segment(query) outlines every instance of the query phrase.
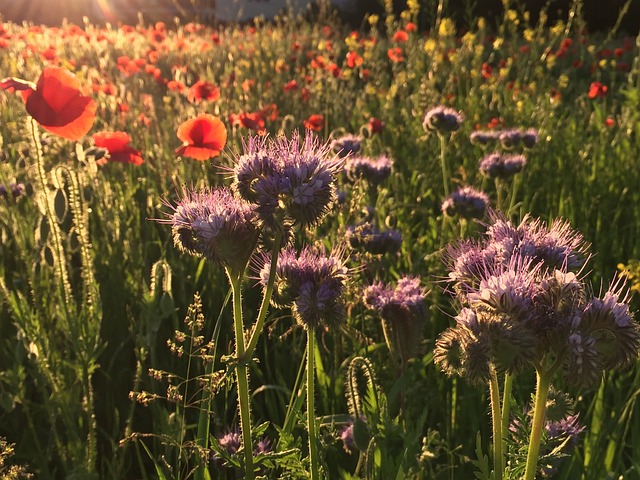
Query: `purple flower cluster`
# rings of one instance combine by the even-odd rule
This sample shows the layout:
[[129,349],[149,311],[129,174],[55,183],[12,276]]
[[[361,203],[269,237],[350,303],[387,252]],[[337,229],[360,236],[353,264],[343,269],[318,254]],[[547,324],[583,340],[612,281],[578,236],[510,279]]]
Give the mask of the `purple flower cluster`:
[[11,193],[12,199],[16,199],[24,194],[25,189],[25,185],[23,183],[19,183],[11,182],[8,189],[5,185],[0,185],[0,197],[7,198]]
[[171,225],[175,245],[182,251],[218,262],[235,272],[243,271],[248,262],[258,240],[259,233],[254,207],[246,202],[238,198],[227,188],[217,188],[198,191],[185,190],[175,206],[166,203],[173,211],[169,218],[158,221]]
[[379,184],[384,180],[390,176],[394,160],[385,155],[381,155],[375,158],[357,156],[347,159],[344,170],[349,180],[354,181],[360,178],[364,179],[374,186]]
[[395,287],[391,285],[385,285],[379,282],[369,286],[364,290],[364,300],[367,307],[377,311],[382,319],[383,330],[388,348],[394,356],[405,362],[419,353],[420,343],[423,337],[423,329],[427,314],[425,299],[426,294],[418,278],[410,277],[401,277]]
[[272,139],[257,136],[250,139],[243,155],[239,156],[233,171],[235,181],[234,186],[239,195],[247,201],[256,204],[256,212],[265,225],[274,229],[288,229],[291,223],[304,226],[317,224],[328,211],[336,196],[334,181],[337,173],[342,169],[342,159],[331,155],[331,146],[320,142],[313,132],[307,130],[303,140],[297,132],[289,139],[283,136]]
[[[271,301],[277,307],[291,307],[295,319],[306,328],[315,328],[323,324],[329,326],[339,325],[345,321],[346,312],[341,298],[348,276],[348,270],[340,252],[327,255],[314,248],[306,247],[298,254],[293,248],[289,247],[282,251],[278,259],[274,284],[274,290]],[[260,271],[260,280],[263,285],[267,285],[269,278],[270,258],[265,254]]]
[[396,253],[400,248],[402,244],[402,237],[399,231],[393,229],[385,231],[380,231],[370,223],[366,222],[355,226],[350,226],[347,228],[346,237],[351,247],[358,250],[362,250],[375,255],[380,255],[386,253]]
[[465,241],[449,247],[446,256],[454,292],[463,309],[456,318],[456,325],[443,333],[436,344],[435,359],[447,373],[464,375],[472,382],[487,381],[491,365],[500,370],[514,372],[539,360],[546,354],[562,359],[567,380],[578,385],[594,385],[605,370],[630,364],[637,358],[640,345],[640,331],[630,312],[625,288],[620,281],[616,282],[600,297],[588,298],[588,289],[580,275],[587,257],[587,245],[582,236],[563,221],[555,221],[548,227],[541,221],[527,217],[517,226],[493,213],[484,238],[478,241]]
[[459,216],[466,219],[483,217],[489,204],[489,199],[486,194],[469,186],[465,186],[459,188],[443,201],[441,208],[444,213],[449,216]]
[[427,111],[423,119],[423,129],[426,131],[435,131],[441,134],[448,134],[458,130],[459,129],[464,118],[462,114],[454,109],[442,106],[438,106]]
[[351,134],[348,134],[334,140],[332,144],[332,149],[340,158],[344,158],[355,154],[359,152],[361,147],[362,138],[359,136]]
[[522,171],[526,164],[526,159],[524,155],[517,154],[505,155],[495,152],[481,159],[479,166],[480,173],[489,178],[508,178]]
[[521,145],[527,149],[532,149],[537,143],[539,139],[538,132],[534,129],[520,129],[490,130],[489,131],[481,130],[473,131],[470,135],[470,141],[474,144],[478,144],[483,146],[499,142],[505,149],[511,149]]

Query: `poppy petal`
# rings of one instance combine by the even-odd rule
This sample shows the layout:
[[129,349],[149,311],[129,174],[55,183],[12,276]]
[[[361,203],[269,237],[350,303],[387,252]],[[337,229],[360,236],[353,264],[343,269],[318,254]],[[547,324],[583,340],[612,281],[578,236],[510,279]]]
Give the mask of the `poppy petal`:
[[44,69],[37,83],[35,92],[26,99],[26,110],[45,130],[70,140],[77,140],[84,136],[91,128],[95,120],[96,104],[90,97],[82,95],[77,77],[63,68],[53,67]]

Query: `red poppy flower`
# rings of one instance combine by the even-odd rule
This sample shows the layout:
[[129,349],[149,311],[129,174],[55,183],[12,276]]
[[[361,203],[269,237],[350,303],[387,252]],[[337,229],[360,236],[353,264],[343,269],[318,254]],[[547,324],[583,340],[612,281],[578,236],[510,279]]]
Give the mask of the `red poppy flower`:
[[347,66],[350,68],[354,68],[359,66],[362,65],[363,61],[363,57],[360,56],[357,52],[351,51],[346,55]]
[[251,113],[230,114],[230,122],[235,126],[247,128],[255,131],[259,133],[265,132],[265,120],[261,112],[257,112]]
[[143,164],[144,160],[141,156],[141,152],[135,149],[130,146],[131,138],[127,133],[118,131],[116,132],[100,132],[91,136],[96,146],[105,149],[109,152],[109,158],[103,158],[97,161],[98,165],[103,165],[109,162],[130,163],[137,166]]
[[391,61],[395,63],[398,63],[404,61],[403,53],[402,49],[398,47],[396,47],[388,49],[388,56]]
[[605,97],[607,93],[608,87],[604,85],[599,82],[592,82],[588,93],[588,97],[592,99],[599,97]]
[[384,130],[385,126],[385,123],[377,118],[373,117],[371,119],[370,117],[368,124],[368,128],[372,134],[380,133]]
[[77,140],[84,136],[91,128],[95,120],[96,104],[91,98],[82,94],[80,90],[80,83],[77,77],[67,70],[57,67],[50,67],[43,70],[34,89],[33,83],[13,78],[7,78],[0,81],[0,88],[11,91],[20,91],[29,115],[46,130],[61,137],[71,140]]
[[186,121],[180,125],[177,131],[178,138],[183,141],[183,145],[176,150],[176,154],[193,158],[200,161],[203,161],[213,157],[218,156],[225,145],[227,136],[227,130],[222,121],[218,118],[209,114],[202,114],[194,118]]
[[306,129],[317,131],[321,131],[324,126],[324,116],[319,114],[315,114],[310,116],[304,121],[304,125]]
[[188,100],[193,103],[204,100],[207,101],[214,101],[220,98],[220,91],[218,87],[212,83],[202,80],[200,80],[190,87],[187,96]]
[[393,35],[392,40],[395,42],[399,43],[403,43],[407,42],[408,38],[408,36],[407,32],[403,30],[399,30]]

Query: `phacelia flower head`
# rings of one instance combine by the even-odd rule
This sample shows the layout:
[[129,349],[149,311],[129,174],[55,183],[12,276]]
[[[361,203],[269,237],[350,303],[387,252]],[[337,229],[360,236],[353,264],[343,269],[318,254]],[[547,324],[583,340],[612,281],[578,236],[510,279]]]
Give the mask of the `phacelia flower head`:
[[366,288],[364,292],[364,300],[367,307],[377,311],[382,319],[383,331],[388,348],[393,355],[404,362],[418,355],[421,341],[423,337],[423,328],[427,317],[426,296],[424,289],[420,285],[420,279],[412,277],[401,277],[395,286],[376,283]]
[[444,213],[449,216],[459,216],[466,219],[475,218],[480,218],[484,215],[489,203],[489,199],[486,194],[469,186],[465,186],[459,188],[444,201],[441,208]]
[[[582,386],[592,386],[599,381],[606,370],[627,366],[637,359],[640,349],[640,330],[630,310],[627,290],[619,279],[600,297],[588,298],[589,290],[581,276],[587,256],[587,246],[582,236],[565,222],[557,220],[548,226],[540,220],[526,216],[517,227],[500,215],[491,212],[485,236],[478,240],[461,242],[447,249],[446,260],[453,285],[452,291],[463,308],[465,320],[444,332],[436,344],[436,360],[448,374],[461,374],[475,382],[487,380],[483,373],[492,368],[514,372],[527,365],[533,365],[547,355],[558,359],[569,382]],[[487,362],[481,369],[476,362]],[[474,362],[467,361],[474,354]]]
[[367,180],[372,185],[377,185],[390,176],[394,160],[386,155],[381,155],[375,158],[365,157],[352,157],[347,160],[345,166],[345,172],[347,176],[351,181],[355,181],[360,178]]
[[489,178],[508,178],[522,171],[526,164],[526,158],[522,155],[504,155],[497,152],[490,154],[481,159],[479,166],[480,173]]
[[448,134],[458,130],[459,129],[464,118],[462,114],[454,109],[442,106],[438,106],[426,112],[422,123],[424,131],[435,131],[441,134]]
[[256,204],[256,212],[264,223],[271,228],[287,228],[292,223],[304,226],[317,224],[328,211],[336,197],[335,180],[336,174],[342,169],[342,161],[330,153],[331,149],[329,144],[321,142],[313,132],[307,130],[303,139],[296,131],[290,139],[283,136],[273,139],[261,137],[250,138],[243,155],[239,157],[233,170],[235,180],[234,187],[241,197],[250,202]]
[[470,140],[472,144],[476,144],[484,146],[498,141],[500,133],[500,131],[492,130],[485,131],[483,130],[473,131],[470,135]]
[[531,128],[526,130],[522,134],[522,143],[525,148],[530,149],[534,147],[537,143],[539,138],[537,130]]
[[[348,271],[341,252],[334,252],[328,255],[313,247],[306,247],[298,254],[293,247],[288,247],[281,252],[277,264],[272,303],[277,307],[291,307],[295,319],[306,328],[316,328],[322,325],[332,327],[344,322],[346,313],[342,298],[348,276]],[[266,254],[260,272],[260,281],[265,286],[269,279],[270,259]]]
[[174,243],[180,250],[198,256],[202,256],[222,264],[236,273],[242,272],[247,264],[257,243],[259,232],[256,215],[253,206],[234,196],[228,188],[216,188],[197,191],[185,190],[175,206],[168,204],[173,210],[168,219],[158,220],[162,223],[170,224],[172,228]]
[[359,136],[351,134],[347,134],[333,141],[332,146],[333,150],[339,157],[344,158],[351,155],[355,154],[359,152],[361,147],[362,138]]
[[375,255],[380,255],[386,253],[393,253],[398,252],[402,244],[402,235],[396,230],[392,230],[380,231],[369,222],[354,226],[347,227],[346,237],[351,247],[358,250],[362,250]]

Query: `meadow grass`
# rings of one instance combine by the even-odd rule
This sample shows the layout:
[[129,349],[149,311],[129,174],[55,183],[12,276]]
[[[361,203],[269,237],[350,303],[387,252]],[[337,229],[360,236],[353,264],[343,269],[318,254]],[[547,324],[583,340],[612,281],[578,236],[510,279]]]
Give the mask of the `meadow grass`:
[[[484,232],[483,223],[444,215],[441,206],[446,194],[465,184],[485,191],[492,206],[517,223],[527,214],[549,221],[563,217],[590,242],[593,255],[584,274],[597,292],[605,289],[620,264],[632,266],[632,287],[638,288],[640,249],[640,40],[618,32],[589,34],[581,20],[578,1],[567,21],[531,24],[522,9],[508,9],[496,26],[475,17],[466,32],[458,31],[446,12],[421,11],[417,1],[398,17],[368,17],[358,31],[350,31],[328,12],[312,20],[290,16],[244,25],[63,25],[57,28],[0,23],[0,72],[35,83],[44,67],[57,65],[74,72],[98,107],[92,131],[126,131],[145,164],[96,163],[100,156],[88,136],[75,143],[44,131],[27,115],[19,94],[0,93],[0,182],[8,193],[0,197],[0,293],[0,436],[16,446],[11,460],[39,478],[240,478],[244,459],[225,450],[224,437],[240,425],[233,355],[237,348],[232,295],[223,266],[182,253],[173,245],[171,229],[159,222],[184,189],[230,185],[230,170],[256,128],[271,138],[303,129],[312,115],[322,115],[315,134],[329,141],[350,132],[362,136],[361,156],[393,158],[390,176],[379,182],[337,176],[337,188],[345,194],[319,225],[296,230],[291,244],[346,248],[351,279],[346,288],[346,322],[337,329],[320,328],[310,340],[287,308],[272,308],[248,365],[254,440],[269,438],[273,452],[256,457],[258,474],[271,478],[307,478],[309,448],[305,364],[314,364],[315,384],[311,413],[316,419],[317,468],[329,478],[414,478],[463,479],[491,468],[489,391],[444,375],[433,361],[434,340],[453,323],[456,306],[442,284],[448,273],[441,257],[446,244]],[[597,387],[578,390],[559,381],[556,387],[573,395],[584,429],[577,446],[561,463],[554,479],[640,478],[639,459],[638,365],[621,372],[607,372]],[[426,293],[416,353],[408,360],[393,358],[379,315],[362,301],[364,288],[376,282],[395,283],[406,274],[418,278]],[[482,177],[477,162],[494,148],[471,143],[471,132],[496,130],[535,128],[539,141],[525,152],[525,169],[504,184]],[[205,163],[176,155],[178,126],[201,112],[222,118],[229,132],[223,154]],[[365,220],[403,235],[399,250],[376,255],[348,247],[348,228]],[[425,112],[442,104],[464,114],[459,130],[440,136],[422,128]],[[262,292],[251,265],[242,282],[242,311],[247,329],[260,310]],[[532,372],[523,372],[514,379],[513,412],[528,404],[536,382]],[[199,78],[214,83],[221,93],[214,101],[188,99],[188,90]],[[522,465],[521,444],[509,446],[513,479]],[[23,184],[20,196],[11,195],[10,184]],[[340,439],[352,427],[349,446]],[[371,118],[385,123],[379,132]]]

